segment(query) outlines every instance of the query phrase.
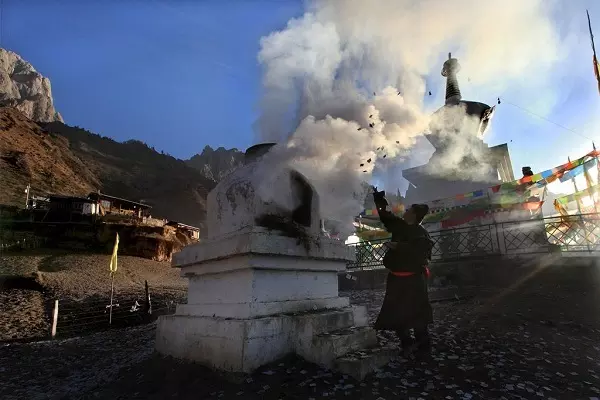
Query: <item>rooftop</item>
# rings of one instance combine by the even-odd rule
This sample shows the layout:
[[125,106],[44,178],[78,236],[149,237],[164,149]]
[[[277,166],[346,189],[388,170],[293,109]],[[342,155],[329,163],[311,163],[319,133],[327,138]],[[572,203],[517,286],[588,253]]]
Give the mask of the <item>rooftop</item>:
[[148,209],[152,208],[152,206],[147,204],[126,199],[108,195],[101,193],[93,192],[88,195],[88,198],[96,200],[98,199],[103,200],[108,200],[117,201],[125,203],[128,203],[140,207],[138,208]]
[[170,221],[166,224],[169,225],[175,225],[182,228],[193,230],[200,230],[200,228],[175,221]]
[[58,201],[62,200],[67,201],[76,201],[88,203],[92,203],[94,201],[90,199],[85,197],[76,196],[60,195],[51,194],[47,196],[45,197],[47,197],[49,201],[58,200]]

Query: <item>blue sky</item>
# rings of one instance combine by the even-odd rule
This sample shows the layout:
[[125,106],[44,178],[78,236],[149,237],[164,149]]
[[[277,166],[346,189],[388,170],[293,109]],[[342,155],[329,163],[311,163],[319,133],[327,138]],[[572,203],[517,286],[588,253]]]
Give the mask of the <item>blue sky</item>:
[[[274,30],[283,28],[290,18],[302,15],[302,1],[271,0],[187,1],[147,0],[143,1],[4,0],[1,46],[18,53],[51,80],[56,107],[69,125],[77,125],[120,141],[135,138],[179,158],[188,158],[202,150],[205,145],[244,148],[252,144],[254,138],[252,126],[256,118],[256,105],[260,90],[260,70],[257,60],[260,38]],[[590,150],[592,138],[600,146],[600,99],[593,77],[585,8],[590,8],[600,48],[600,3],[596,0],[580,0],[564,3],[555,14],[557,28],[561,34],[570,36],[570,53],[562,62],[556,83],[557,98],[547,103],[524,104],[521,93],[498,93],[505,101],[498,107],[487,143],[494,144],[508,142],[515,172],[519,174],[521,165],[531,165],[535,171],[547,169],[566,161],[567,156],[576,157]],[[488,93],[486,98],[478,98],[463,79],[463,98],[495,104],[495,97]],[[442,85],[430,101],[440,101],[444,89]],[[550,119],[552,123],[532,115],[521,108]],[[577,133],[561,128],[557,124],[571,129]]]

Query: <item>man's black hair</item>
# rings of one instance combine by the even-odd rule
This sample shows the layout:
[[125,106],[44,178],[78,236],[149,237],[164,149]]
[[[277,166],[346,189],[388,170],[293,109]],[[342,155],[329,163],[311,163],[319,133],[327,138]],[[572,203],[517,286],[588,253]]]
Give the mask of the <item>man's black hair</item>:
[[412,204],[411,207],[414,211],[416,216],[417,222],[420,223],[422,221],[429,211],[429,209],[428,205],[424,204]]

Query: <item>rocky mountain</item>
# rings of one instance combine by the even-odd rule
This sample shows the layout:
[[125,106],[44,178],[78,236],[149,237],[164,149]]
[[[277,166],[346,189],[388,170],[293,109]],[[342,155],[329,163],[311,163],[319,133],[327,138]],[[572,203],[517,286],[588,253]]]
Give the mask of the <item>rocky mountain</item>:
[[153,206],[152,211],[153,216],[166,218],[191,225],[201,227],[206,215],[206,198],[209,191],[215,186],[215,182],[207,178],[184,162],[171,156],[159,153],[141,141],[131,140],[121,143],[77,127],[72,127],[59,122],[39,123],[50,135],[66,139],[71,154],[80,160],[98,181],[98,189],[107,194],[147,203]]
[[[236,149],[227,150],[222,147],[214,150],[208,146],[201,153],[186,161],[162,154],[140,141],[130,140],[122,143],[77,127],[72,127],[60,122],[34,123],[15,108],[5,107],[0,109],[0,203],[23,206],[25,201],[24,188],[30,183],[33,195],[59,194],[84,196],[93,191],[99,190],[107,194],[138,201],[143,201],[153,206],[152,215],[166,218],[202,228],[206,215],[206,200],[208,192],[214,188],[217,182],[243,162],[243,153]],[[393,194],[388,194],[390,201],[395,204],[397,200]],[[366,206],[372,202],[372,196],[367,195]]]
[[199,171],[207,178],[215,182],[218,182],[231,172],[242,164],[244,159],[244,153],[235,148],[231,149],[227,149],[220,147],[215,150],[210,146],[206,146],[200,154],[196,154],[190,159],[186,161],[189,166]]
[[29,119],[38,122],[51,122],[58,121],[63,122],[62,116],[54,109],[50,80],[39,73],[35,69],[31,64],[24,60],[16,53],[0,48],[0,107],[8,106],[13,107],[20,111]]
[[243,153],[235,149],[227,150],[221,147],[215,150],[208,146],[201,153],[185,161],[158,152],[139,141],[133,140],[121,143],[77,127],[65,125],[61,116],[54,108],[50,81],[35,70],[33,66],[16,53],[0,48],[0,204],[24,205],[25,199],[24,188],[30,183],[32,195],[60,194],[86,196],[90,191],[100,190],[104,193],[137,201],[141,200],[153,206],[152,215],[192,225],[201,227],[206,215],[206,194],[226,175],[242,163]]
[[79,195],[86,194],[100,186],[100,182],[83,161],[71,152],[69,141],[63,137],[46,133],[41,127],[27,118],[19,111],[13,108],[0,108],[0,204],[8,204],[24,206],[26,197],[24,192],[27,184],[31,184],[33,189],[32,194],[57,193],[71,195]]

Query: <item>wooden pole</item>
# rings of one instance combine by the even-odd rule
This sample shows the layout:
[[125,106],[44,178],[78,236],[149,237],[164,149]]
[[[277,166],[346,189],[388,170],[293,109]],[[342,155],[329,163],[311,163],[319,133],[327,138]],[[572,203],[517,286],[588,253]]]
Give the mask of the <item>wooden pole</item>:
[[[582,212],[579,198],[576,198],[576,200],[578,212],[581,216]],[[579,192],[578,191],[578,188],[574,176],[571,180],[574,186],[575,193]],[[569,156],[568,160],[569,164],[571,162]]]
[[51,331],[51,338],[55,339],[57,328],[58,311],[59,301],[57,300],[55,300],[53,312],[53,317]]
[[495,232],[498,249],[497,249],[499,254],[505,254],[505,249],[504,240],[501,244],[500,238],[499,227],[499,223],[496,219],[496,214],[493,208],[492,199],[490,195],[489,189],[486,189],[486,194],[488,201],[488,210],[492,220]]
[[[594,201],[595,212],[598,214],[599,210],[598,209],[598,203],[600,200],[600,196],[596,191],[595,193],[591,193],[592,200]],[[597,180],[596,185],[600,185],[600,159],[597,155],[596,158],[597,176]],[[596,151],[595,143],[593,141],[592,143],[594,152],[595,151]]]
[[146,279],[145,281],[145,307],[146,315],[148,316],[152,314],[152,309],[151,300],[150,296],[148,283]]
[[111,282],[110,301],[109,320],[109,325],[113,324],[112,323],[112,316],[113,304],[114,284],[114,273],[111,272]]
[[589,10],[586,10],[589,31],[591,43],[592,48],[594,57],[596,57],[596,52],[594,40],[593,32],[590,19]]
[[600,90],[600,72],[598,69],[598,61],[595,46],[594,39],[589,12],[590,11],[586,10],[589,31],[591,43],[592,51],[593,49],[593,58],[595,75],[597,82],[599,92]]
[[[582,212],[579,197],[576,197],[576,201],[579,215],[579,220],[581,221],[581,225],[583,229],[586,243],[588,250],[588,252],[591,252],[587,230],[585,226],[585,221],[582,216]],[[578,188],[574,176],[571,180],[574,186],[575,194],[578,193]],[[570,156],[568,160],[570,164]]]
[[31,188],[30,184],[28,184],[25,191],[26,193],[26,201],[25,208],[27,209],[29,208],[29,204],[30,188]]

